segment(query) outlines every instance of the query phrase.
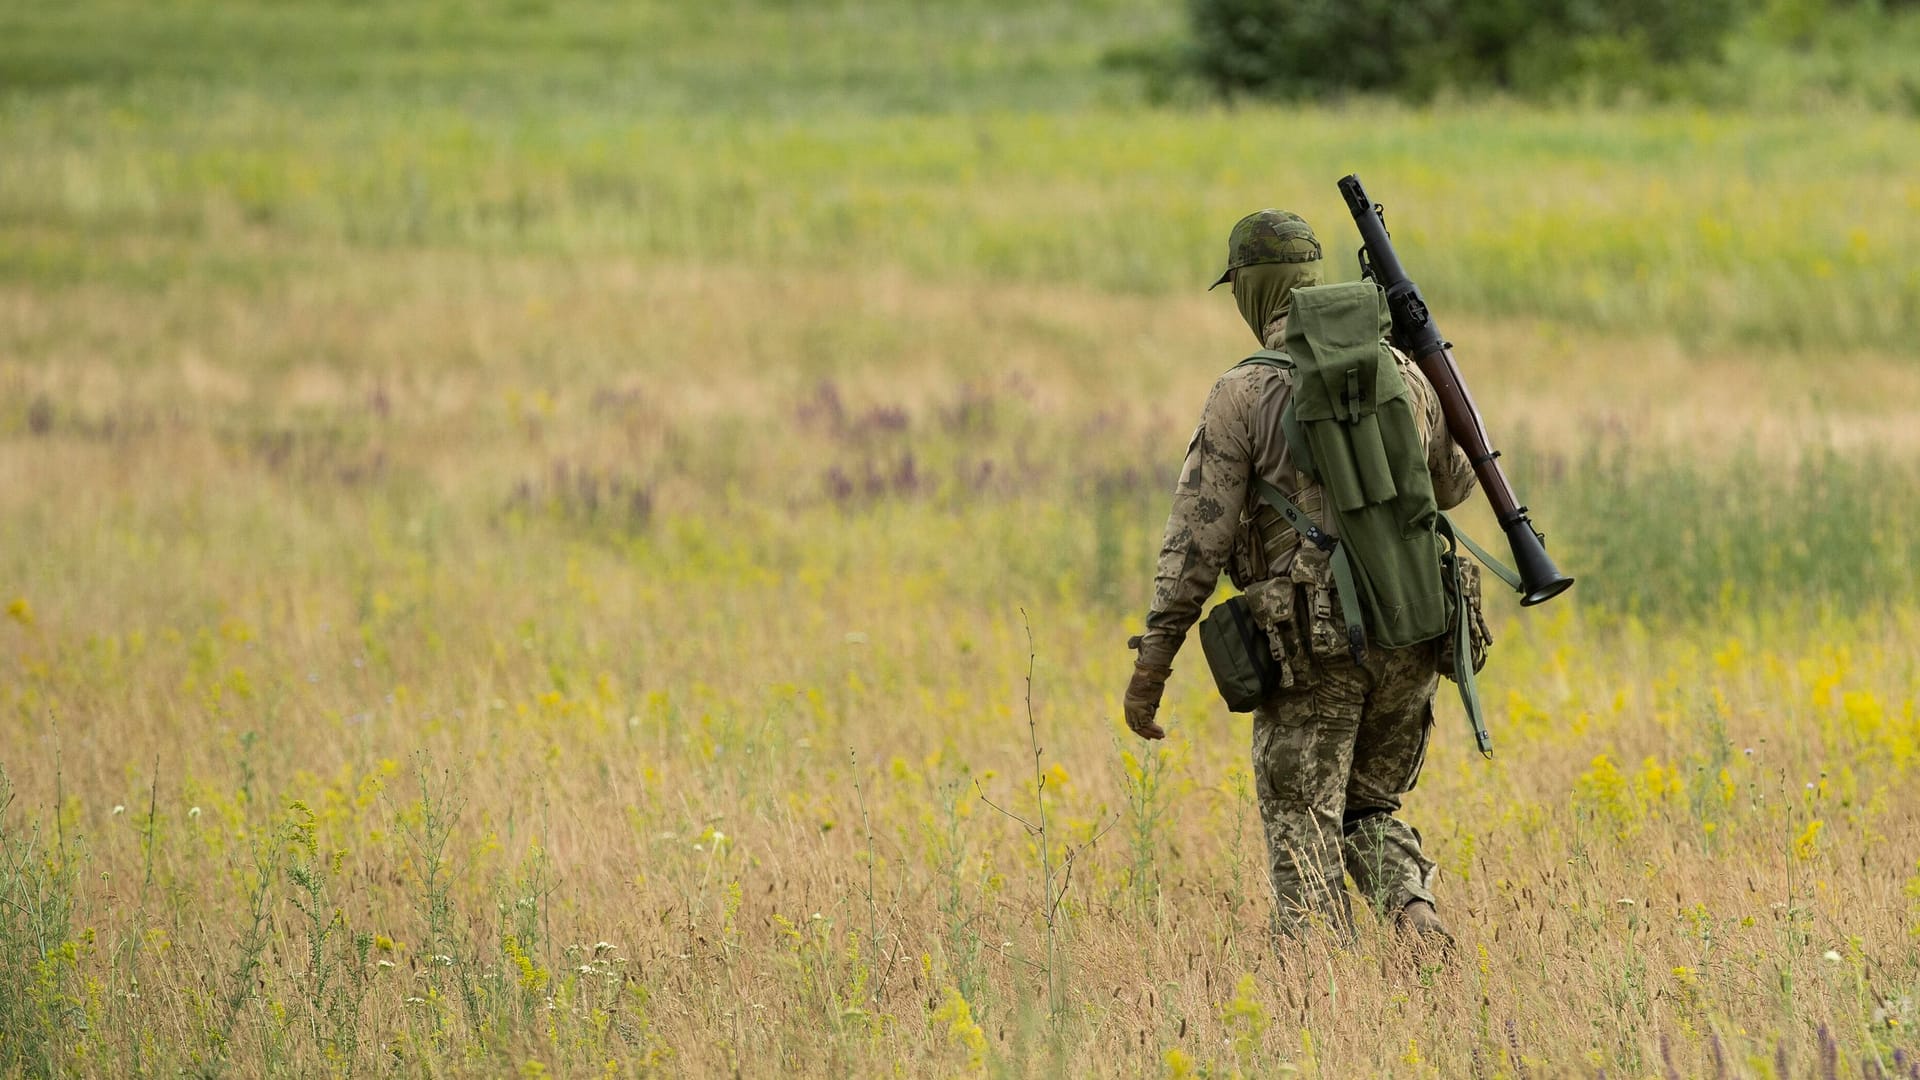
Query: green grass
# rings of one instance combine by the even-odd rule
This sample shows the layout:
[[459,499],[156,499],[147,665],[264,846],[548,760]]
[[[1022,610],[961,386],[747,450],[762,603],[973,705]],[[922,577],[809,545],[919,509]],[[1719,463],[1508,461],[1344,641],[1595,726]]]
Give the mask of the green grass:
[[1681,453],[1657,465],[1645,451],[1616,447],[1597,451],[1578,461],[1558,461],[1551,479],[1538,467],[1522,470],[1528,488],[1538,493],[1539,523],[1551,530],[1552,548],[1564,566],[1577,567],[1581,605],[1646,617],[1709,621],[1759,609],[1858,612],[1879,610],[1915,595],[1920,552],[1915,550],[1912,523],[1920,519],[1920,475],[1909,463],[1874,454],[1817,453],[1793,465],[1761,460],[1749,452],[1703,465]]
[[[1187,293],[1212,278],[1224,230],[1250,207],[1285,204],[1317,222],[1342,273],[1352,273],[1352,236],[1332,181],[1357,170],[1383,202],[1407,260],[1443,312],[1548,317],[1603,331],[1661,330],[1690,342],[1784,343],[1816,354],[1849,347],[1902,348],[1920,314],[1920,130],[1910,119],[1846,104],[1725,115],[1678,107],[1632,111],[1452,104],[1416,111],[1376,104],[1193,111],[1150,109],[1098,56],[1130,35],[1167,32],[1178,12],[1145,0],[1041,9],[982,1],[927,10],[888,3],[667,5],[73,5],[0,12],[0,230],[0,280],[52,284],[107,280],[158,285],[196,267],[220,273],[216,252],[269,236],[277,246],[434,247],[634,256],[801,269],[891,266],[925,279],[1076,283],[1137,294]],[[237,272],[273,274],[272,253]]]
[[922,112],[988,107],[1071,109],[1108,96],[1136,96],[1129,75],[1100,70],[1100,56],[1125,41],[1167,33],[1178,21],[1179,6],[1159,0],[1091,0],[1045,5],[989,0],[923,5],[863,0],[756,3],[747,0],[554,3],[547,0],[436,0],[399,4],[297,0],[292,3],[92,0],[67,5],[15,5],[0,13],[0,85],[21,90],[220,87],[325,105],[349,98],[427,102],[459,109],[524,109],[535,115],[554,103],[620,115],[791,114],[837,109]]
[[1353,108],[1192,114],[1146,111],[918,118],[828,117],[807,123],[710,117],[634,119],[611,109],[545,116],[359,102],[325,110],[240,94],[148,98],[86,93],[8,99],[0,108],[11,152],[0,166],[0,225],[19,235],[0,271],[17,280],[85,276],[89,259],[119,264],[111,245],[143,234],[217,249],[258,232],[330,244],[592,252],[798,268],[889,267],[946,281],[1064,281],[1141,294],[1198,291],[1212,275],[1225,229],[1247,208],[1284,203],[1316,220],[1342,273],[1352,273],[1351,229],[1331,183],[1357,170],[1385,203],[1404,256],[1442,311],[1541,316],[1617,331],[1665,330],[1687,340],[1785,343],[1809,349],[1901,346],[1920,317],[1920,145],[1907,122],[1870,113],[1840,117],[1730,117],[1680,111],[1630,114],[1476,109],[1448,114]]
[[1920,73],[1912,61],[1920,47],[1920,15],[1911,4],[1835,4],[1827,0],[1774,0],[1727,42],[1724,65],[1695,72],[1686,90],[1702,101],[1751,109],[1795,111],[1836,101],[1851,102],[1911,117],[1920,116]]

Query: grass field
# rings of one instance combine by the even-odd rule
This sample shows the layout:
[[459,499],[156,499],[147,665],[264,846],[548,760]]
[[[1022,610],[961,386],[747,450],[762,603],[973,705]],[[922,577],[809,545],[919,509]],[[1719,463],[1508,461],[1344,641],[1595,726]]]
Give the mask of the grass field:
[[[1920,403],[1920,124],[1869,99],[1735,111],[1514,105],[1151,108],[1102,55],[1177,28],[1177,4],[947,4],[938,14],[851,0],[827,5],[71,5],[0,12],[0,768],[0,1075],[411,1075],[1920,1076],[1920,717],[1915,716]],[[1352,246],[1331,182],[1356,169],[1381,199],[1576,590],[1529,613],[1498,600],[1486,694],[1499,756],[1481,761],[1450,693],[1409,817],[1427,838],[1461,955],[1422,968],[1369,921],[1356,948],[1274,943],[1247,765],[1248,722],[1220,706],[1192,647],[1169,685],[1170,741],[1137,743],[1118,713],[1174,468],[1210,381],[1247,346],[1229,299],[1200,292],[1237,215],[1275,202],[1307,212],[1335,250]]]

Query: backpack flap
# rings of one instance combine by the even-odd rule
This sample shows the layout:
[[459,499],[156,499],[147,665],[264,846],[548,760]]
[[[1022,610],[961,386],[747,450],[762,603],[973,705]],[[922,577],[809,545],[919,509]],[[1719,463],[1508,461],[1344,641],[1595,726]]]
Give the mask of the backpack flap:
[[1293,406],[1297,423],[1336,421],[1343,430],[1334,438],[1313,439],[1313,457],[1338,510],[1349,512],[1394,499],[1398,492],[1389,455],[1381,434],[1377,414],[1381,404],[1405,397],[1408,391],[1392,360],[1379,343],[1392,324],[1381,292],[1368,282],[1295,290],[1287,334],[1288,353],[1296,358],[1301,376],[1296,383]]

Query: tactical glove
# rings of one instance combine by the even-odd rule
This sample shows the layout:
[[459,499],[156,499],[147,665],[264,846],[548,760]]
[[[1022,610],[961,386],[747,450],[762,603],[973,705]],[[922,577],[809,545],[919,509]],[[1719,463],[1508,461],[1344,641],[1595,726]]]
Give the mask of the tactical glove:
[[[1165,738],[1165,731],[1154,720],[1162,698],[1166,681],[1171,673],[1170,667],[1153,665],[1143,660],[1137,660],[1134,672],[1123,698],[1123,709],[1127,725],[1135,734],[1145,739],[1156,740]],[[1129,641],[1129,646],[1138,650],[1140,638],[1136,636]]]

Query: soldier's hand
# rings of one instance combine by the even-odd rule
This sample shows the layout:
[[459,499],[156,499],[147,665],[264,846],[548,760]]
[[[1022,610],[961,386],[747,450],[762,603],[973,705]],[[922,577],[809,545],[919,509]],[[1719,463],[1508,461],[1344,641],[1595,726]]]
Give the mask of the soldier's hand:
[[1123,699],[1123,709],[1127,725],[1135,734],[1145,739],[1157,740],[1165,737],[1165,730],[1154,721],[1163,695],[1165,683],[1171,672],[1169,668],[1153,666],[1141,661],[1136,661],[1135,669]]

